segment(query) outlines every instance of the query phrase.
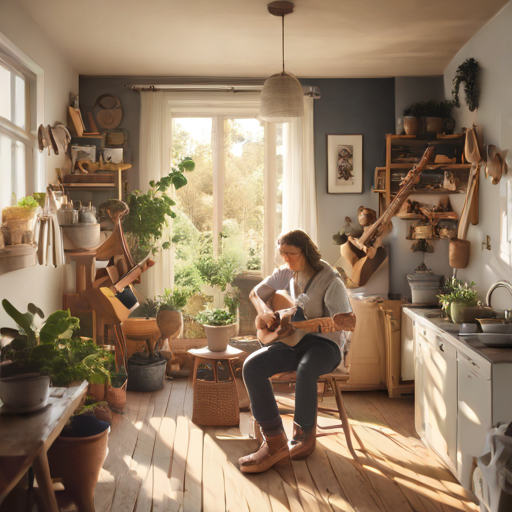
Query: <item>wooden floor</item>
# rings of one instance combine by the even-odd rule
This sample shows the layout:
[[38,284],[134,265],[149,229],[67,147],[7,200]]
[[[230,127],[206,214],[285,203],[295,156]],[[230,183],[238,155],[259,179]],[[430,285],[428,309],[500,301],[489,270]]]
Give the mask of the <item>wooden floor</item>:
[[[336,512],[428,512],[477,511],[472,494],[461,487],[436,455],[425,447],[415,436],[413,421],[413,399],[389,399],[384,392],[346,392],[343,396],[351,423],[367,448],[366,454],[361,453],[362,466],[355,463],[347,450],[342,429],[321,429],[341,423],[335,413],[322,410],[319,415],[319,433],[330,433],[318,438],[317,449],[306,461],[293,462],[285,461],[263,474],[245,476],[239,471],[237,461],[239,457],[255,450],[258,442],[247,437],[250,423],[248,413],[242,414],[240,429],[201,428],[191,423],[193,394],[191,380],[166,381],[163,390],[152,393],[128,393],[127,415],[115,415],[109,442],[109,450],[96,491],[96,512],[218,511],[273,512],[291,511]],[[282,395],[279,400],[287,431],[291,426],[292,395]],[[319,406],[332,409],[335,405],[333,397],[326,397]]]

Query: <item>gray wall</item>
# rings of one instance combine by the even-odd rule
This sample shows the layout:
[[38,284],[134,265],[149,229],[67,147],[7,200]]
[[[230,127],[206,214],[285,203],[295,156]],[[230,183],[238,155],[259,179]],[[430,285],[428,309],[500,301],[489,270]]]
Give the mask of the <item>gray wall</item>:
[[430,77],[395,77],[395,119],[402,117],[404,108],[408,107],[413,103],[421,101],[427,101],[433,99],[437,101],[442,101],[445,99],[444,90],[443,76],[434,76]]
[[[344,217],[348,215],[355,220],[358,207],[362,205],[378,210],[378,197],[370,190],[373,184],[375,167],[385,165],[385,134],[395,132],[395,115],[401,116],[403,108],[414,102],[431,99],[444,100],[442,76],[419,78],[351,79],[300,79],[304,85],[315,85],[320,87],[322,98],[314,101],[315,163],[319,233],[319,246],[324,258],[333,264],[339,259],[339,247],[332,244],[332,236],[344,223]],[[83,113],[92,106],[99,95],[108,92],[120,97],[123,108],[123,119],[120,127],[130,132],[131,160],[133,167],[125,175],[132,190],[139,187],[139,145],[140,93],[124,88],[125,83],[161,83],[169,79],[164,77],[80,77],[80,102]],[[327,166],[326,155],[328,134],[363,134],[364,189],[362,194],[327,194]],[[395,229],[389,238],[390,260],[390,292],[411,296],[405,275],[414,271],[421,260],[420,255],[410,253],[410,243],[405,238],[408,224],[395,218]],[[437,244],[436,251],[426,262],[438,273],[447,275],[444,262],[447,266],[447,244]]]
[[[139,150],[140,100],[140,93],[124,87],[125,83],[134,83],[135,77],[114,77],[110,78],[100,77],[85,77],[81,76],[79,80],[80,108],[86,124],[88,123],[87,112],[92,109],[96,100],[101,94],[108,93],[112,93],[120,99],[123,111],[123,115],[121,123],[118,128],[127,130],[131,134],[127,143],[128,149],[125,160],[133,165],[131,169],[124,171],[123,178],[129,182],[131,190],[139,188]],[[98,128],[102,131],[102,129],[98,124]]]
[[[385,165],[385,133],[393,133],[395,124],[395,95],[394,78],[388,79],[300,79],[304,85],[315,85],[320,88],[322,97],[314,102],[315,157],[319,238],[319,247],[324,258],[333,265],[340,256],[339,246],[333,245],[332,236],[344,223],[344,217],[349,215],[354,221],[357,217],[357,208],[362,205],[378,210],[378,197],[370,190],[373,184],[375,167]],[[326,155],[328,134],[363,134],[363,162],[364,174],[362,194],[327,194],[327,166]]]

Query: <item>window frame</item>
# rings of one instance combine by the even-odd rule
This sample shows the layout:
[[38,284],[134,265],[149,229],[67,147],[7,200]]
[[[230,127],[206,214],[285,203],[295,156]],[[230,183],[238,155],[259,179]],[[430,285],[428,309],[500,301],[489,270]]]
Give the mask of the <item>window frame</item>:
[[[212,130],[216,132],[214,139],[217,143],[212,142],[213,164],[213,219],[212,228],[214,257],[218,255],[219,243],[219,235],[222,229],[223,219],[225,169],[222,163],[224,159],[224,119],[258,118],[260,93],[246,93],[178,92],[165,93],[167,130],[171,135],[168,142],[167,154],[171,163],[172,139],[172,118],[191,118],[195,117],[212,118]],[[277,200],[276,188],[277,146],[276,125],[262,120],[265,140],[264,199],[264,212],[276,212]],[[261,275],[270,275],[275,267],[275,239],[277,235],[275,227],[275,215],[264,215],[262,259]]]
[[[11,140],[11,144],[19,142],[24,144],[25,171],[24,176],[24,191],[18,190],[16,185],[18,170],[15,162],[11,166],[11,188],[9,195],[15,192],[18,200],[24,195],[32,193],[45,185],[43,159],[39,157],[37,149],[37,125],[43,118],[43,103],[42,98],[44,74],[41,68],[22,52],[9,40],[0,33],[0,65],[11,73],[11,92],[15,90],[15,77],[17,76],[23,79],[25,83],[24,100],[25,112],[23,129],[9,119],[0,116],[0,133]],[[16,96],[11,98],[11,114],[14,114],[13,109],[16,102]],[[10,205],[8,204],[0,204],[0,209]]]

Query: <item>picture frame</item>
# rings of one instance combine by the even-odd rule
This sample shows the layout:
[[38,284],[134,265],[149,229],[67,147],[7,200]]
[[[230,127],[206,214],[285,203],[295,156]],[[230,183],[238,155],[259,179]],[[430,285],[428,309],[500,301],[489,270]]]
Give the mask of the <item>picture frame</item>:
[[327,135],[327,193],[363,193],[363,134],[348,134],[346,135]]

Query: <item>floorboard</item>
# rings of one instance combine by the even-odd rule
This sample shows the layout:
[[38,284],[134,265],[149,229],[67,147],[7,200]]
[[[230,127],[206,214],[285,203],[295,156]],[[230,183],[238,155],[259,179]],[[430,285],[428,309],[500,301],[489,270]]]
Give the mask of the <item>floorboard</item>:
[[[109,453],[102,470],[95,497],[97,512],[329,512],[478,512],[472,493],[462,488],[436,454],[423,445],[414,433],[414,402],[413,398],[389,399],[384,392],[344,392],[343,397],[352,427],[363,443],[364,448],[355,443],[361,466],[353,460],[348,450],[333,396],[325,396],[319,407],[317,450],[305,461],[284,460],[265,473],[257,475],[244,475],[238,469],[238,458],[257,449],[257,442],[250,438],[250,414],[243,412],[240,427],[201,427],[192,423],[193,399],[193,383],[185,378],[164,382],[163,389],[152,393],[128,393],[126,415],[115,414],[109,441]],[[291,436],[294,405],[293,395],[287,387],[278,399],[287,434]]]

